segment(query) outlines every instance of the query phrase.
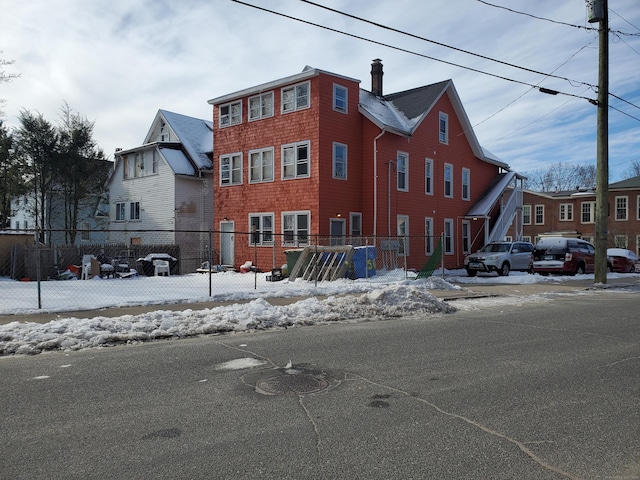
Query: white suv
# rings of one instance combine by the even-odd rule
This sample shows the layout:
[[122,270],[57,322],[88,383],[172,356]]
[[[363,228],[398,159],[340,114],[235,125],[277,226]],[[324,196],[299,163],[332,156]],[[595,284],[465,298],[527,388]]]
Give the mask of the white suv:
[[464,260],[464,266],[469,276],[473,277],[479,272],[496,272],[501,276],[508,276],[511,270],[520,271],[532,272],[533,261],[532,254],[534,247],[532,243],[519,241],[520,242],[492,242],[486,245],[477,252],[469,255]]

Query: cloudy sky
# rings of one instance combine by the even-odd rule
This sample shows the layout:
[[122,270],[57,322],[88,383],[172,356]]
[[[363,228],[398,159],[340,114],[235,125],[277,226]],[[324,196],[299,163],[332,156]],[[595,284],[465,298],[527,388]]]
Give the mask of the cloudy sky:
[[[132,148],[141,144],[159,108],[209,120],[213,114],[207,100],[248,87],[297,73],[307,65],[361,80],[361,87],[369,91],[371,59],[383,59],[385,93],[397,92],[452,78],[480,143],[518,171],[528,172],[559,162],[596,165],[596,107],[586,99],[595,99],[598,80],[598,38],[588,21],[585,0],[393,0],[315,0],[323,5],[397,30],[389,30],[297,0],[242,0],[246,3],[363,38],[355,38],[229,0],[91,0],[0,0],[0,59],[16,61],[4,73],[20,73],[21,78],[0,85],[0,98],[6,100],[4,121],[11,126],[18,125],[17,116],[22,109],[40,112],[52,123],[57,123],[63,102],[95,123],[95,139],[111,159],[116,147]],[[640,11],[637,0],[610,0],[610,92],[623,100],[610,96],[610,181],[621,180],[633,161],[640,161]],[[532,84],[561,92],[556,96],[541,94]]]

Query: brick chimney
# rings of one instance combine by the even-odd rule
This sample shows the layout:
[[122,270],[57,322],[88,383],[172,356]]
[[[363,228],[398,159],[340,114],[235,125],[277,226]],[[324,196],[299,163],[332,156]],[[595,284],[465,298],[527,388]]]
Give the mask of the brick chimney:
[[380,59],[374,59],[371,68],[371,80],[372,82],[371,93],[376,96],[381,97],[383,94],[383,66]]

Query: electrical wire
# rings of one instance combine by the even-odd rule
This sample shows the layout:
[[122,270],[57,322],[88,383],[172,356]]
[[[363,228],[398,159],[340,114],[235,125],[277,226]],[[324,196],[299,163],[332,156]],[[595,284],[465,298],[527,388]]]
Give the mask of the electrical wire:
[[[239,0],[230,0],[236,3],[302,23],[364,41],[402,52],[471,71],[503,80],[528,86],[540,90],[541,92],[553,95],[560,95],[578,98],[594,103],[596,100],[583,96],[560,91],[543,88],[534,84],[492,73],[440,59],[382,42],[374,40],[313,22],[295,17],[279,12],[255,5]],[[595,89],[595,86],[582,82],[578,83]]]

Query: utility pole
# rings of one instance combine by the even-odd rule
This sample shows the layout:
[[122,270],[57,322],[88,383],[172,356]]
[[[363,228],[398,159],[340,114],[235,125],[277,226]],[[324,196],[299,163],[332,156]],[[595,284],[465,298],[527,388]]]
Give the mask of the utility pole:
[[607,262],[606,253],[608,245],[608,216],[609,212],[608,189],[608,126],[609,54],[608,31],[608,0],[588,0],[589,23],[599,22],[599,74],[597,104],[597,151],[595,241],[595,283],[607,284]]

